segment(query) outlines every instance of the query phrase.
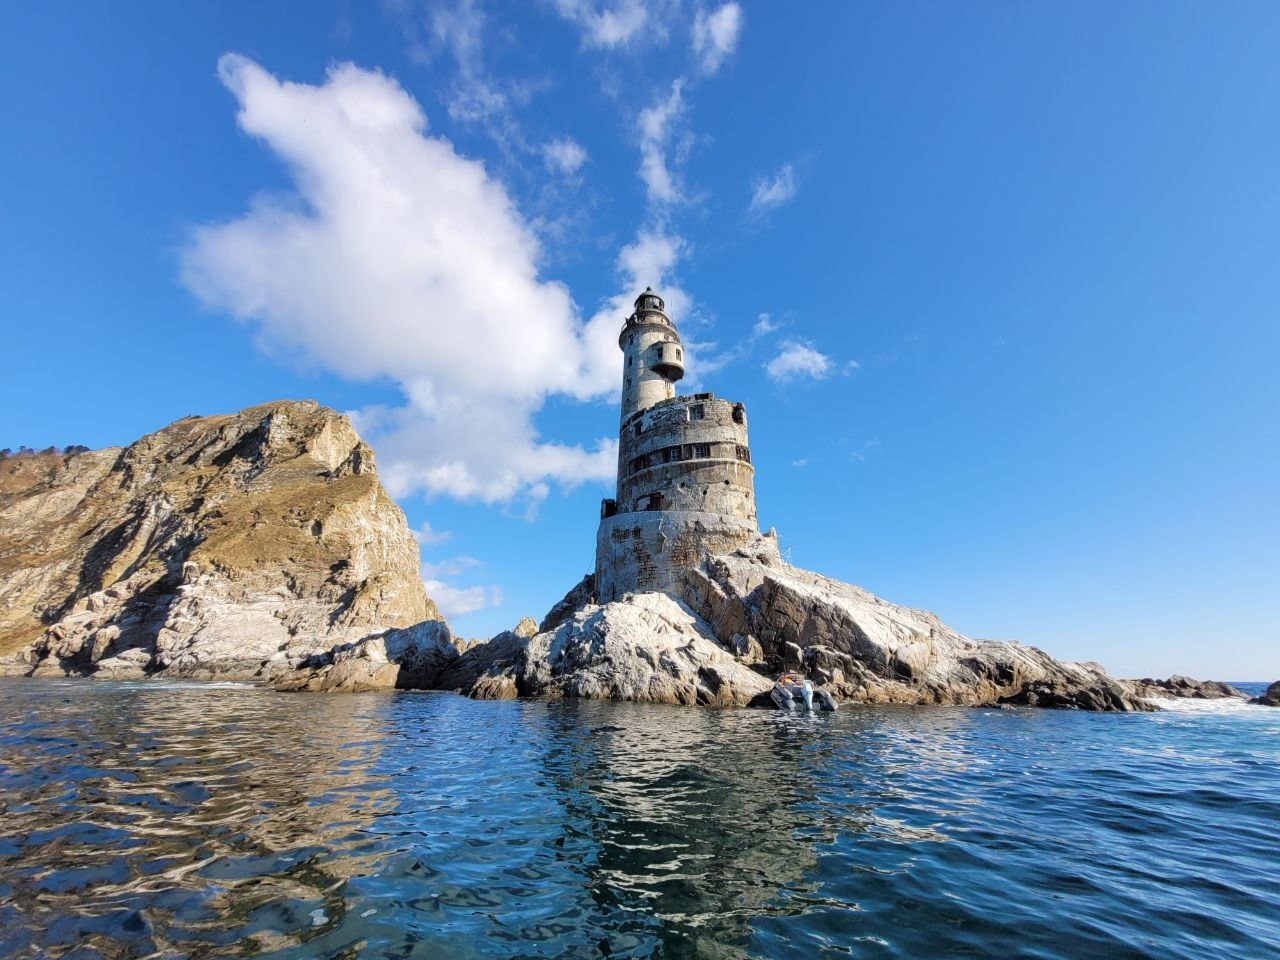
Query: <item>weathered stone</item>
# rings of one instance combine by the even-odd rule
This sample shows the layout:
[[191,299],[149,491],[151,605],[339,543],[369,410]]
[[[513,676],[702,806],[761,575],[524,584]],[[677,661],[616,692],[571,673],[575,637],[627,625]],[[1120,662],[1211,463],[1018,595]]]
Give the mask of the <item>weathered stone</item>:
[[1211,699],[1236,698],[1246,699],[1247,695],[1226,683],[1215,681],[1199,681],[1182,675],[1175,675],[1167,679],[1155,679],[1147,678],[1136,680],[1124,681],[1131,689],[1134,695],[1145,698],[1178,698]]
[[693,610],[703,616],[721,641],[732,646],[735,637],[749,634],[759,638],[765,660],[776,670],[801,670],[839,699],[873,703],[993,704],[1001,702],[1111,710],[1145,710],[1153,707],[1096,667],[1061,662],[1036,649],[1018,644],[968,639],[947,628],[934,614],[893,605],[857,587],[788,565],[775,555],[772,537],[727,555],[708,557],[699,569],[687,573],[682,596]]
[[[510,634],[467,652],[456,671],[443,678],[449,689],[458,681],[471,680],[470,695],[485,698],[511,695],[605,699],[693,705],[745,705],[768,693],[772,682],[742,664],[716,640],[709,626],[678,601],[662,593],[633,594],[611,604],[584,606],[554,630],[541,632],[529,640]],[[461,672],[470,657],[476,679]]]
[[8,460],[0,480],[0,654],[7,654],[0,672],[57,675],[146,670],[181,677],[263,678],[286,674],[308,657],[377,632],[440,618],[420,583],[418,550],[400,512],[378,483],[373,455],[343,416],[312,402],[276,402],[225,416],[186,418],[127,447],[49,457],[39,470],[28,464],[20,474]]
[[1269,686],[1263,695],[1250,701],[1253,704],[1276,707],[1280,707],[1280,681],[1276,681]]

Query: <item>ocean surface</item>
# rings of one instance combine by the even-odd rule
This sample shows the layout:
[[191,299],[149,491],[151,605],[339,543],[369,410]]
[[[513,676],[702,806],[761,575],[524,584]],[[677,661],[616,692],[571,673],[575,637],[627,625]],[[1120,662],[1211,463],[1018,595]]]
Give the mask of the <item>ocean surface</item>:
[[282,695],[228,683],[0,681],[0,957],[819,957],[1272,958],[1280,956],[1280,709],[1196,704],[1155,715],[1096,715],[1054,711],[854,707],[819,716],[601,703],[474,702],[448,694]]

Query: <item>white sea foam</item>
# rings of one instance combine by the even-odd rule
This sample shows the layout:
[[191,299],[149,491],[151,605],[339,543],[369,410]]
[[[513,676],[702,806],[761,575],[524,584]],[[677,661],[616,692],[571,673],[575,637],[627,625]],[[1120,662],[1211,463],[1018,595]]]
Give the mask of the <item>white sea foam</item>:
[[1190,713],[1231,713],[1275,710],[1275,708],[1250,703],[1246,700],[1234,697],[1208,699],[1188,698],[1172,698],[1148,698],[1148,702],[1153,703],[1164,711]]

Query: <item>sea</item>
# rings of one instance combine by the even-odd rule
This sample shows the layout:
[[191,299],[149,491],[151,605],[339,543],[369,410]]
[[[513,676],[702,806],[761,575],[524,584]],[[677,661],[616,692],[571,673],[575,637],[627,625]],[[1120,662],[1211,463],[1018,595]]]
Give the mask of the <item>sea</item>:
[[572,701],[478,702],[443,693],[287,695],[238,684],[0,680],[0,957],[561,958],[1271,958],[1280,957],[1280,709],[1219,702],[1176,701],[1166,713],[1121,715],[1026,709],[852,706],[820,715]]

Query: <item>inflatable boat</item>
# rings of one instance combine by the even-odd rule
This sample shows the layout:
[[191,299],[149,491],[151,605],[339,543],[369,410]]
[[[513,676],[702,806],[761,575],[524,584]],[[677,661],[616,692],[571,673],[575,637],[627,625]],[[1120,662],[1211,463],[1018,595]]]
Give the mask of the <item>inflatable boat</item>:
[[833,711],[837,709],[836,702],[828,691],[813,686],[812,682],[801,674],[785,673],[778,678],[771,692],[771,697],[778,708],[785,710],[799,710],[811,712],[817,710]]

